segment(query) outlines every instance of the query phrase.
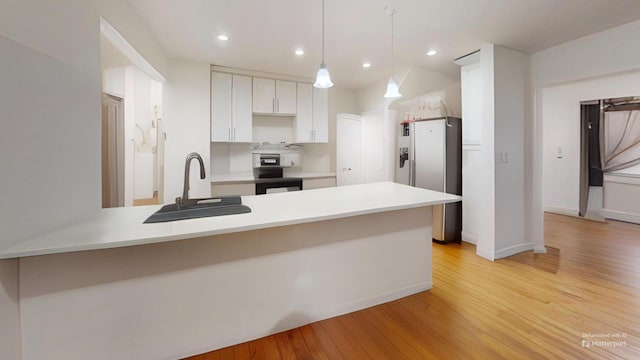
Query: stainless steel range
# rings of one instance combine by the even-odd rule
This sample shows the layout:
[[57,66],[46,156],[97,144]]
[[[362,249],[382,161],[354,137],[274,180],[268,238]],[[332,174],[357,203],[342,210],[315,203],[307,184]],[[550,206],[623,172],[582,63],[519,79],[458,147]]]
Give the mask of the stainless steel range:
[[253,168],[256,187],[255,190],[256,195],[292,191],[298,191],[303,189],[303,185],[302,178],[290,177],[284,177],[284,172],[283,168],[288,167],[300,166],[300,154],[294,153],[260,152],[255,152],[253,155]]

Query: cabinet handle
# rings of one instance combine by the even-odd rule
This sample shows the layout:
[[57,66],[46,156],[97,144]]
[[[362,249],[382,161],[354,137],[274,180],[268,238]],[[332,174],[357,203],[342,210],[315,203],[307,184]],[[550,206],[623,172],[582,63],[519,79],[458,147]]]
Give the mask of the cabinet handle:
[[228,139],[231,140],[232,140],[231,135],[231,128],[228,128]]
[[276,107],[276,100],[274,97],[272,100],[272,108],[274,113],[277,112]]
[[276,99],[277,111],[278,113],[279,111],[279,99]]
[[233,128],[233,140],[237,139],[236,138],[236,128]]

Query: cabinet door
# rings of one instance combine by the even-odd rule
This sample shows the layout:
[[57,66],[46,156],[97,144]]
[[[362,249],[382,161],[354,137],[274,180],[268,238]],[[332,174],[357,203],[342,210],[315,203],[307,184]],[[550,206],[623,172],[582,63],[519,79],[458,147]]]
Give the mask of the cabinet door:
[[313,141],[317,143],[328,143],[328,89],[323,89],[313,88],[313,129],[314,133],[313,137]]
[[295,82],[275,80],[276,96],[276,113],[283,114],[296,114],[296,89],[297,87]]
[[253,77],[253,112],[258,113],[266,113],[270,114],[275,112],[275,104],[276,100],[275,89],[275,81],[271,79],[257,78]]
[[232,108],[232,127],[231,134],[233,142],[252,142],[252,78],[247,76],[241,76],[233,75]]
[[312,142],[313,119],[312,100],[312,84],[298,83],[297,88],[297,111],[295,123],[296,124],[295,131],[295,142],[302,143],[307,143]]
[[232,75],[228,74],[212,72],[211,77],[211,142],[227,142],[231,140],[232,97]]

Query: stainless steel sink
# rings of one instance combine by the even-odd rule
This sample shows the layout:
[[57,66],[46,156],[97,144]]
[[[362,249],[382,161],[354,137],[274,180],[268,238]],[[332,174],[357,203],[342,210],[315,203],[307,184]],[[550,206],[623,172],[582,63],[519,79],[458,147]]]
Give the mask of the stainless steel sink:
[[242,204],[241,196],[225,196],[220,197],[201,199],[191,199],[197,203],[188,207],[179,208],[177,204],[171,204],[163,206],[162,208],[145,220],[144,223],[151,223],[166,222],[189,219],[247,213],[251,212],[250,208]]

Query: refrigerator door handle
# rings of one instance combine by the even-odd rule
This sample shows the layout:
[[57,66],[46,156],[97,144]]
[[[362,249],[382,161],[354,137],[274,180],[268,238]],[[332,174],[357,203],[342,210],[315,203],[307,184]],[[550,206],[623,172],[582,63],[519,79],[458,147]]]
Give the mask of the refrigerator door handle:
[[410,174],[409,185],[412,186],[416,187],[416,181],[415,160],[411,160],[409,163],[409,176]]

